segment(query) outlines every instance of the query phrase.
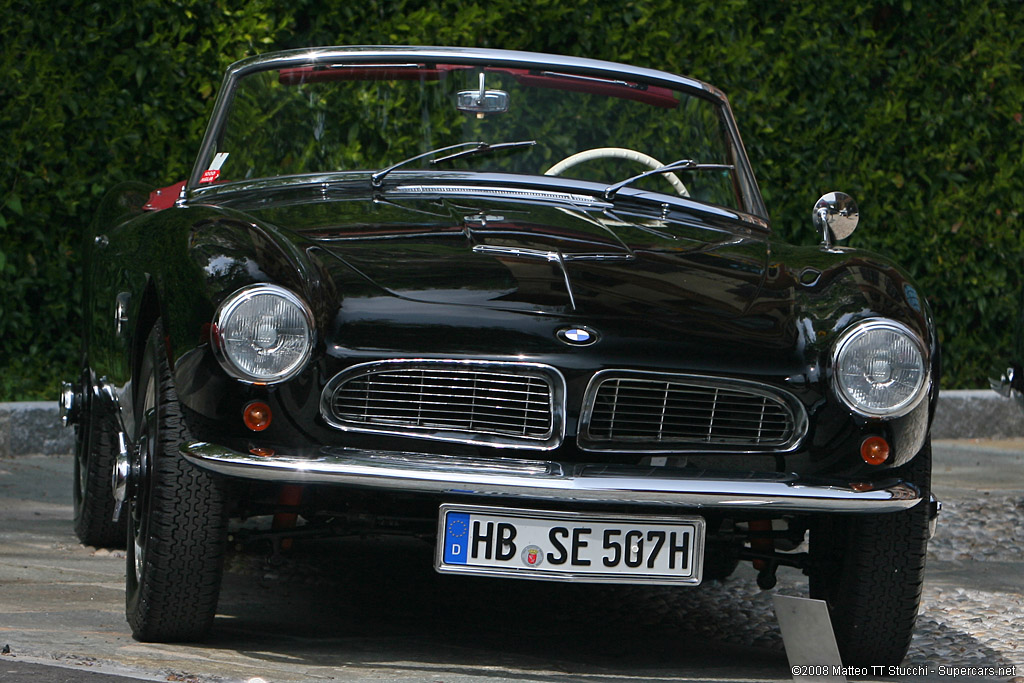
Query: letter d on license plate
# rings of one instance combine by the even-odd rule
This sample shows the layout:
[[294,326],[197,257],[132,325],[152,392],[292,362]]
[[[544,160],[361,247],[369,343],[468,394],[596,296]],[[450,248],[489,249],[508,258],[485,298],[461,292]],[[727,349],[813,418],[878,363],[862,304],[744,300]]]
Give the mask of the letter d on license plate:
[[533,579],[606,583],[699,584],[701,580],[705,523],[702,517],[657,517],[564,512],[447,504],[440,507],[438,538],[435,566],[438,572],[465,573]]

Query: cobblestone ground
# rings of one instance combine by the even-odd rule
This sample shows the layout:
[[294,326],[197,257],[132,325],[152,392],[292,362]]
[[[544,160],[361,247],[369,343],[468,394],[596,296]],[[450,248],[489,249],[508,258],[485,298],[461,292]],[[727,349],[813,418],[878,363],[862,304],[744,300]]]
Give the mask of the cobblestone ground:
[[[1021,571],[1024,542],[1024,495],[988,493],[978,499],[946,498],[939,525],[929,551],[929,572],[916,631],[904,667],[925,667],[934,674],[941,667],[1013,667],[1024,682],[1024,582],[1018,578],[1014,587],[986,589],[957,587],[956,574],[989,567],[996,574]],[[686,640],[753,646],[781,652],[785,650],[774,614],[772,592],[758,589],[751,569],[742,567],[735,576],[723,582],[711,581],[696,589],[564,585],[541,582],[462,582],[444,601],[448,614],[476,611],[484,604],[490,617],[475,620],[476,629],[501,628],[524,620],[524,609],[546,628],[571,632],[581,624],[629,624],[627,637],[643,638],[643,633],[671,632]],[[259,555],[233,552],[227,565],[230,573],[259,577],[267,585],[312,585],[328,591],[342,588],[352,577],[314,552],[307,557],[298,545],[296,554],[272,565]],[[797,570],[781,568],[774,593],[807,597],[807,580]],[[423,595],[445,590],[451,578],[430,576],[418,580]],[[420,604],[403,605],[409,615],[437,609],[424,597]],[[376,610],[389,610],[378,595],[364,598]],[[443,613],[438,615],[438,628],[451,628]],[[1010,680],[1014,676],[995,676],[993,680]],[[944,578],[932,580],[933,568]],[[583,638],[595,635],[584,630]]]
[[[28,458],[0,463],[0,647],[11,646],[0,662],[33,661],[64,666],[148,672],[160,680],[235,681],[260,676],[279,681],[333,680],[526,681],[718,681],[788,680],[788,666],[773,611],[773,593],[806,596],[806,579],[797,570],[782,569],[776,591],[759,591],[752,568],[745,564],[728,580],[690,589],[617,587],[440,576],[432,570],[433,548],[416,540],[338,539],[296,542],[293,553],[273,560],[258,551],[231,550],[213,640],[201,646],[142,644],[130,640],[123,617],[124,552],[81,547],[70,532],[69,458]],[[1002,469],[974,480],[977,491],[942,492],[944,508],[930,554],[920,619],[905,667],[1016,667],[1017,683],[1024,683],[1024,492],[997,490],[992,484],[1017,487],[1020,480]],[[985,456],[965,451],[952,461],[967,474]],[[928,680],[1011,680],[1011,676],[931,676]],[[961,482],[958,472],[945,472],[947,487]]]
[[970,499],[958,498],[944,500],[940,518],[941,524],[929,546],[929,559],[943,561],[996,561],[1019,562],[1024,558],[1024,495],[982,492],[979,496]]
[[929,547],[929,562],[951,564],[955,568],[974,562],[999,567],[998,563],[1011,563],[1005,571],[1016,573],[1018,592],[974,590],[926,583],[917,631],[908,659],[914,663],[943,663],[960,666],[1016,665],[1017,674],[1024,682],[1024,596],[1019,589],[1024,556],[1024,495],[983,492],[979,497],[950,499],[943,502],[940,525]]

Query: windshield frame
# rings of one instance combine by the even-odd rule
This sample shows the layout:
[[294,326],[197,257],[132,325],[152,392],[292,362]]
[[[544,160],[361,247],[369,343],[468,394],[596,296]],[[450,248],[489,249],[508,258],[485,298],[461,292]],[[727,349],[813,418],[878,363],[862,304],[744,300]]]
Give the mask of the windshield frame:
[[204,173],[210,166],[239,81],[246,76],[259,71],[289,69],[332,64],[365,65],[392,65],[413,63],[436,63],[528,69],[561,70],[601,79],[631,81],[678,90],[709,102],[718,108],[734,163],[737,189],[742,211],[760,219],[757,223],[763,226],[768,222],[768,215],[755,179],[728,100],[722,91],[701,81],[656,70],[610,62],[574,57],[515,51],[473,48],[377,46],[355,46],[302,49],[264,54],[239,61],[229,67],[225,75],[194,167],[185,188],[186,199],[196,194],[206,195],[211,186],[200,183]]

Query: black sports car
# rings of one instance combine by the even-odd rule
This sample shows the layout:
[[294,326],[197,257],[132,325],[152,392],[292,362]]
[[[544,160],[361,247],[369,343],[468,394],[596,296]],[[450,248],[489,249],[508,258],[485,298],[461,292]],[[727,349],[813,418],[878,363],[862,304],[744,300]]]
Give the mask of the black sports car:
[[762,588],[772,587],[779,564],[804,569],[812,596],[827,601],[846,664],[896,663],[905,655],[918,609],[926,545],[938,505],[930,496],[929,428],[938,391],[939,351],[928,305],[906,272],[880,256],[832,244],[852,232],[858,213],[850,197],[832,192],[813,207],[822,245],[799,248],[776,240],[725,95],[698,80],[602,61],[485,49],[358,47],[290,51],[247,59],[229,68],[189,180],[169,188],[123,186],[103,201],[86,266],[86,323],[81,376],[63,389],[62,416],[76,428],[75,531],[87,544],[127,544],[127,617],[136,639],[164,641],[202,639],[215,616],[226,536],[235,519],[265,516],[267,538],[384,530],[433,537],[437,571],[511,578],[690,585],[727,576],[740,561],[754,561]]

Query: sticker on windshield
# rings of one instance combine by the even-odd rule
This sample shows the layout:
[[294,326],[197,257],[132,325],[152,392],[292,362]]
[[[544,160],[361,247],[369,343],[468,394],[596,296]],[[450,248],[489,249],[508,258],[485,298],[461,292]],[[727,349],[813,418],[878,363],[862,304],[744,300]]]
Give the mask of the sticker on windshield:
[[222,152],[217,154],[216,154],[209,168],[203,174],[199,182],[202,183],[211,183],[217,180],[220,174],[220,170],[230,153]]

